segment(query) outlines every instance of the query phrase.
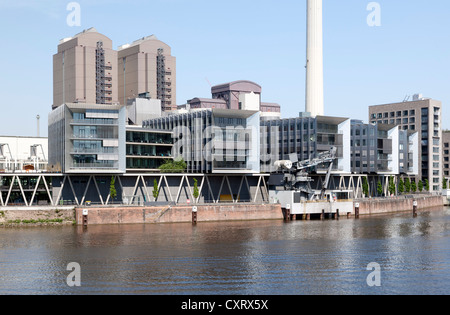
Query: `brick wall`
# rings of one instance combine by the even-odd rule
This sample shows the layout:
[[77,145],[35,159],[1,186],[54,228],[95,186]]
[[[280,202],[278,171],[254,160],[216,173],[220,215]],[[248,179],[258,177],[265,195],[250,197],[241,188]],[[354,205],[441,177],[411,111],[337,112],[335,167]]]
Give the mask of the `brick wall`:
[[[170,207],[130,207],[96,208],[92,207],[84,208],[76,208],[76,220],[77,224],[83,224],[83,209],[88,209],[88,225],[115,224],[159,223],[175,223],[192,222],[192,206],[176,206]],[[238,205],[203,205],[197,206],[197,222],[222,221],[251,220],[270,220],[283,219],[283,216],[280,205],[258,205],[240,204]]]

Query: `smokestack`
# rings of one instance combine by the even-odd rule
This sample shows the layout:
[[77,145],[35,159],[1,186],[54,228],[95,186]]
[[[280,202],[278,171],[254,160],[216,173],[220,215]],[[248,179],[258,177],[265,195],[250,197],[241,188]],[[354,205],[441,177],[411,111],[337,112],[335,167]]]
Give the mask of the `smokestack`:
[[320,116],[324,116],[324,103],[323,70],[323,33],[322,10],[322,0],[307,0],[307,48],[306,77],[306,106],[305,110],[310,113],[312,117]]
[[37,122],[37,137],[40,137],[40,123],[39,125],[40,119],[40,115],[38,115],[36,116]]

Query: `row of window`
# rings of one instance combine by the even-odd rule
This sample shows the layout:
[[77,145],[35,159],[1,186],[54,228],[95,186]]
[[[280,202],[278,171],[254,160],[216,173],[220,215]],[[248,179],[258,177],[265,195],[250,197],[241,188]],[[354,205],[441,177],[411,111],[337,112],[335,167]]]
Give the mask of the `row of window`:
[[404,110],[402,111],[396,111],[381,113],[373,113],[371,116],[372,119],[392,118],[397,117],[408,116],[415,116],[415,110]]

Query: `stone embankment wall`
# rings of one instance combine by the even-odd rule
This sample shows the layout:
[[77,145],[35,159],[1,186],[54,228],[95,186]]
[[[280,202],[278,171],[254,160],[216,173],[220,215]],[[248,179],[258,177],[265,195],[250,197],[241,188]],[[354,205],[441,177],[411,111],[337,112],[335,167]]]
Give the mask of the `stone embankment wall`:
[[443,207],[443,200],[442,196],[415,196],[413,197],[399,197],[391,198],[369,199],[360,200],[354,201],[360,203],[360,215],[380,214],[385,213],[390,213],[408,211],[413,211],[413,203],[415,199],[417,203],[418,210],[421,210],[431,208]]
[[75,223],[75,212],[74,208],[54,209],[38,209],[14,207],[9,207],[7,208],[3,207],[0,211],[0,227],[17,226],[31,226],[54,225],[71,225]]
[[[83,209],[88,210],[87,221],[87,225],[118,224],[157,223],[183,223],[192,222],[192,206],[182,206],[139,207],[127,207],[99,208],[92,207],[84,208],[76,208],[76,221],[78,225],[83,225]],[[280,205],[232,204],[228,205],[197,205],[197,222],[227,221],[246,220],[269,220],[284,219]]]

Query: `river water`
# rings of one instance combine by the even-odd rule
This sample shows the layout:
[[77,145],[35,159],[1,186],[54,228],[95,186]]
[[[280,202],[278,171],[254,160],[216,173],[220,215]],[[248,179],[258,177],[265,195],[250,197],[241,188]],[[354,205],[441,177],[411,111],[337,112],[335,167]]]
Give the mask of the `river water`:
[[[440,210],[421,212],[416,219],[410,214],[364,217],[359,220],[342,218],[338,221],[299,221],[286,223],[281,221],[225,222],[217,223],[145,225],[98,226],[80,227],[37,227],[0,229],[0,294],[103,294],[230,295],[381,294],[450,294],[450,208]],[[69,287],[66,281],[74,269],[66,270],[71,261],[80,265],[80,287]],[[368,278],[378,281],[378,286],[369,286]],[[378,263],[379,269],[367,269],[370,263]]]

